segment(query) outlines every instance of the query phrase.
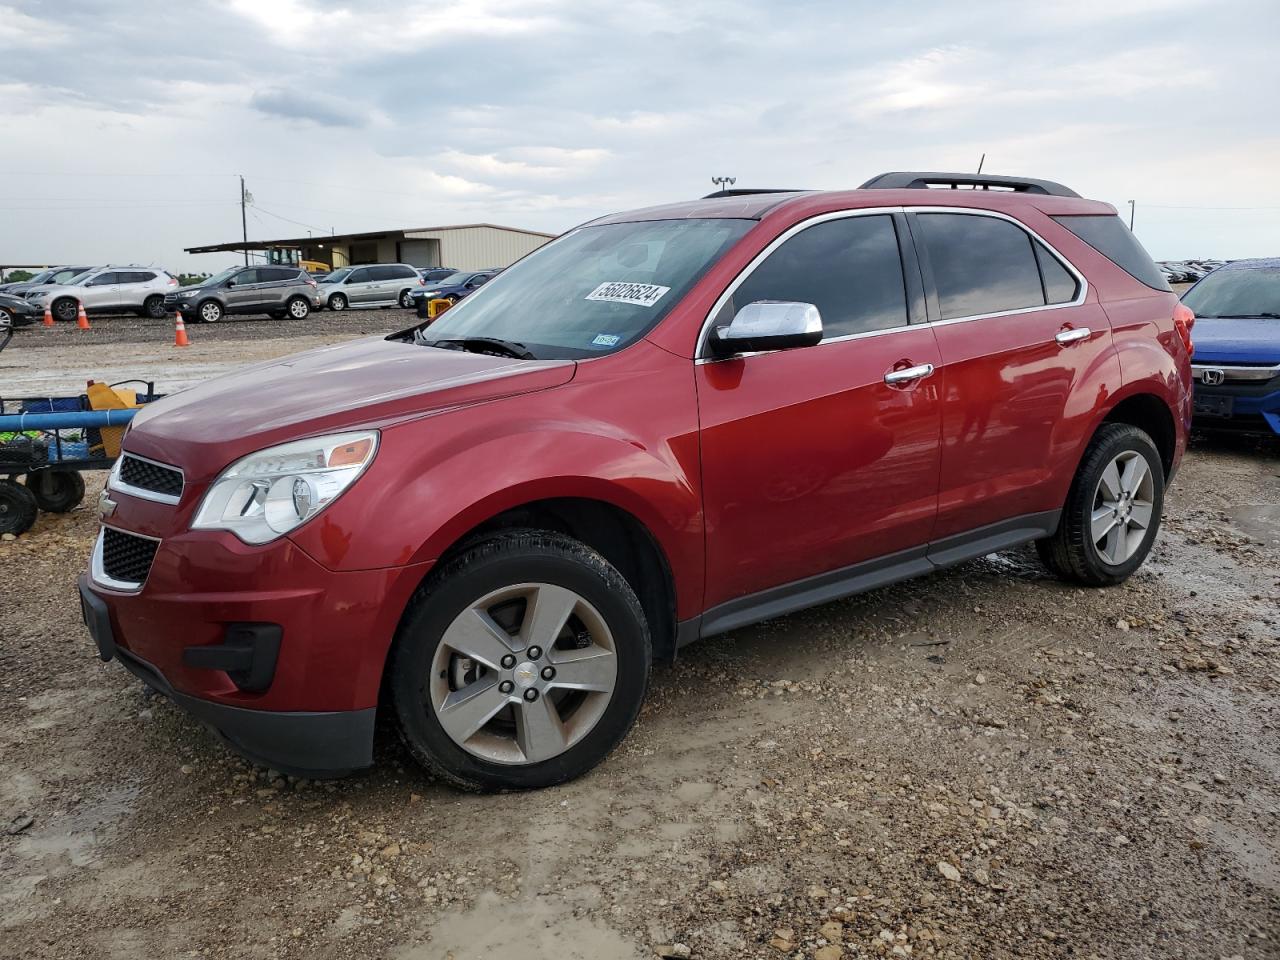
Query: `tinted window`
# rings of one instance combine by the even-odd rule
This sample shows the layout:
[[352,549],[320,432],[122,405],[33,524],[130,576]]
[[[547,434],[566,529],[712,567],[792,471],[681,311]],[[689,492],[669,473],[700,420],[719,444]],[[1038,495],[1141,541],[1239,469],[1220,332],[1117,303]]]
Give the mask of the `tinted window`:
[[1046,303],[1055,304],[1070,302],[1075,298],[1078,288],[1078,282],[1062,263],[1040,243],[1034,243],[1036,256],[1040,267]]
[[1031,239],[1027,233],[1010,222],[981,215],[944,214],[916,214],[932,269],[942,319],[981,315],[1044,305],[1044,295]]
[[368,268],[368,279],[371,281],[382,281],[392,279],[395,275],[392,268],[383,266],[376,266]]
[[368,282],[371,280],[370,270],[366,267],[361,269],[353,270],[347,277],[345,282],[350,284]]
[[258,283],[260,270],[256,269],[249,269],[241,271],[234,279],[237,285],[242,286],[244,285]]
[[119,274],[114,272],[105,272],[87,281],[85,286],[101,286],[119,283]]
[[156,276],[154,272],[130,272],[120,273],[120,283],[143,283],[153,280]]
[[258,272],[259,282],[285,282],[295,279],[299,273],[298,269],[290,268],[259,268]]
[[478,287],[484,284],[490,279],[490,275],[481,274],[475,276],[468,282],[468,286],[473,287]]
[[759,300],[792,301],[815,304],[821,315],[825,339],[904,325],[908,323],[904,282],[896,232],[891,217],[878,215],[850,217],[828,221],[805,229],[782,244],[734,291],[727,310],[716,322],[727,322],[740,307]]
[[1133,277],[1148,286],[1158,290],[1172,291],[1167,280],[1133,234],[1116,215],[1091,215],[1087,216],[1061,216],[1052,218],[1073,233]]
[[418,277],[417,271],[413,268],[408,266],[398,265],[389,268],[390,272],[389,277],[393,279],[416,278]]

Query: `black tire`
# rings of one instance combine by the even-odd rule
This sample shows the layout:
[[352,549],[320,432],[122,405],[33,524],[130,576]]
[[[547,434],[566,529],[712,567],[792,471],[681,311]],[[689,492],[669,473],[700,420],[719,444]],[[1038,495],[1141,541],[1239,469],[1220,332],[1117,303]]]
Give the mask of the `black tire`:
[[202,323],[215,323],[221,320],[225,315],[224,307],[217,301],[212,299],[204,301],[197,306],[196,315]]
[[13,480],[0,478],[0,534],[9,534],[20,535],[31,528],[37,518],[38,506],[34,494],[24,486]]
[[[1036,542],[1038,554],[1047,568],[1060,578],[1094,587],[1112,586],[1121,583],[1134,573],[1146,558],[1157,534],[1162,513],[1165,478],[1163,464],[1158,450],[1150,436],[1139,428],[1128,424],[1108,423],[1099,428],[1090,442],[1076,474],[1066,500],[1058,529],[1053,536]],[[1103,472],[1117,457],[1126,453],[1136,453],[1144,459],[1153,479],[1151,499],[1151,520],[1136,550],[1124,562],[1112,563],[1103,557],[1092,539],[1091,526],[1096,497]]]
[[66,322],[75,322],[78,315],[78,304],[76,300],[72,298],[63,298],[55,300],[51,306],[51,312],[55,320]]
[[311,307],[309,302],[303,297],[293,297],[288,300],[286,306],[286,317],[297,320],[305,320],[309,315]]
[[151,319],[164,319],[166,315],[163,296],[159,295],[154,295],[145,299],[143,307],[142,315]]
[[82,476],[77,471],[59,470],[42,470],[25,476],[25,485],[32,493],[39,508],[47,512],[58,513],[68,512],[83,501],[85,493],[85,486]]
[[[561,783],[582,775],[603,760],[627,734],[636,719],[647,688],[651,656],[650,630],[631,586],[602,556],[576,540],[555,532],[516,529],[473,544],[435,572],[413,597],[400,624],[390,662],[389,685],[402,739],[415,759],[438,777],[462,789],[477,791],[539,788]],[[460,746],[444,730],[431,703],[427,685],[433,673],[433,659],[446,629],[464,609],[491,591],[523,583],[547,583],[574,591],[598,611],[613,637],[617,661],[617,675],[611,697],[595,725],[564,752],[537,763],[504,763],[484,760]]]
[[399,300],[399,306],[403,309],[409,309],[413,307],[413,303],[410,295],[411,291],[409,289],[401,290],[398,300]]
[[338,293],[331,295],[327,303],[328,310],[341,311],[347,309],[348,305],[348,301],[345,295]]

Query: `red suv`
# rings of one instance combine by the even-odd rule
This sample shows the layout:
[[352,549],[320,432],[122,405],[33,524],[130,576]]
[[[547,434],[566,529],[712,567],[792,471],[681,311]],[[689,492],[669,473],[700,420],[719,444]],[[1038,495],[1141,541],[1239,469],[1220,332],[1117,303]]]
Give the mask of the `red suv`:
[[414,756],[441,777],[467,788],[539,787],[576,777],[604,758],[636,721],[653,660],[670,660],[685,643],[1033,540],[1054,573],[1093,587],[1123,582],[1145,558],[1157,531],[1165,488],[1182,457],[1191,409],[1191,317],[1111,207],[1044,180],[895,172],[848,192],[735,192],[601,218],[573,230],[522,260],[430,325],[257,365],[151,404],[135,417],[102,499],[102,529],[80,589],[86,619],[103,659],[117,658],[255,760],[305,776],[334,775],[370,765],[376,711],[390,713]]

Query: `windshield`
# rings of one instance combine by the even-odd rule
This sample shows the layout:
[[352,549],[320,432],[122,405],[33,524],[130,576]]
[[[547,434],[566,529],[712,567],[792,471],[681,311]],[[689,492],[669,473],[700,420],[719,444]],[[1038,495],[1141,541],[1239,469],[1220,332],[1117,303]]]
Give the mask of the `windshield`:
[[204,287],[211,287],[220,284],[234,275],[243,268],[239,266],[234,266],[225,269],[194,285]]
[[52,278],[56,271],[52,270],[46,270],[38,273],[31,277],[25,282],[33,284],[43,284]]
[[327,274],[324,279],[324,282],[329,283],[337,282],[343,280],[352,272],[352,268],[348,267],[344,267]]
[[442,285],[461,284],[472,274],[468,272],[455,272],[443,276],[429,282],[437,285]]
[[1183,301],[1199,318],[1246,317],[1280,317],[1280,267],[1270,265],[1253,267],[1238,267],[1214,271],[1198,283],[1184,296]]
[[82,284],[88,279],[98,274],[96,269],[90,269],[69,278],[63,282],[63,285],[73,286]]
[[539,359],[592,357],[623,349],[653,328],[728,248],[754,225],[755,221],[735,219],[683,219],[624,223],[582,227],[543,247],[498,275],[422,331],[423,341],[488,338],[520,343]]

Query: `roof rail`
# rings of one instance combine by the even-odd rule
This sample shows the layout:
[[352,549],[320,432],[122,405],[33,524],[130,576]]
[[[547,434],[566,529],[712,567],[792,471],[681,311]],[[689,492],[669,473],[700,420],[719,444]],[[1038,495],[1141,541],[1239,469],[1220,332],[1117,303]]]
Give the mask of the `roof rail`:
[[927,189],[933,187],[948,187],[955,190],[962,186],[989,191],[992,187],[1003,188],[1015,192],[1078,198],[1079,194],[1064,185],[1053,181],[1030,178],[980,174],[902,171],[884,173],[872,178],[861,185],[860,189]]
[[744,188],[740,189],[726,189],[714,192],[704,196],[700,199],[714,199],[764,194],[785,193],[810,192],[797,188]]

